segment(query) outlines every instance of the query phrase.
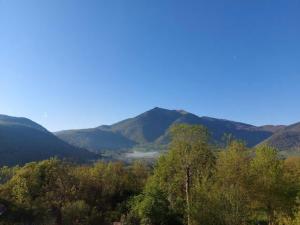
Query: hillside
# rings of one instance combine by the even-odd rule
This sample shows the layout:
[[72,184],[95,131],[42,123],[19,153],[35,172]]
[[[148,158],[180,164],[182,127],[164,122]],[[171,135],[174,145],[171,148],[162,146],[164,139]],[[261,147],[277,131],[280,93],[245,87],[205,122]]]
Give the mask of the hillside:
[[0,115],[0,166],[7,165],[23,164],[28,162],[41,160],[56,156],[61,158],[65,158],[77,161],[83,161],[94,158],[94,154],[80,148],[72,146],[58,138],[40,125],[28,119],[24,118],[11,117],[4,115]]
[[92,151],[111,150],[117,150],[126,149],[140,145],[154,144],[158,145],[167,144],[169,141],[168,131],[171,126],[178,123],[197,124],[206,126],[209,130],[212,136],[212,139],[218,143],[221,143],[224,133],[231,134],[238,139],[244,140],[249,147],[255,146],[262,141],[271,136],[274,132],[265,128],[262,128],[247,124],[226,120],[207,117],[200,117],[191,113],[181,110],[169,110],[156,107],[133,118],[127,119],[112,125],[105,125],[90,129],[80,130],[62,131],[55,133],[58,137],[67,142],[74,145],[88,149]]
[[266,131],[270,131],[270,132],[274,133],[278,132],[282,130],[287,126],[283,125],[263,125],[265,126],[260,126],[259,128]]
[[295,152],[296,152],[300,153],[300,123],[296,123],[286,127],[273,134],[272,136],[265,140],[262,144],[267,144],[277,148],[284,151]]
[[72,130],[57,132],[56,135],[63,140],[67,141],[69,144],[77,146],[81,148],[90,149],[88,150],[96,152],[100,149],[115,149],[130,148],[137,144],[133,141],[132,141],[120,134],[95,128],[93,129]]

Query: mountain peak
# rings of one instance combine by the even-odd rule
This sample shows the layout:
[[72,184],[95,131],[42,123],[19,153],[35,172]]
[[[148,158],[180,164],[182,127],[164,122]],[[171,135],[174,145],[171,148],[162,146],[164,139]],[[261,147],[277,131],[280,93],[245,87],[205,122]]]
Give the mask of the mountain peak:
[[183,115],[187,114],[191,114],[183,109],[176,109],[172,110],[174,109],[168,109],[159,107],[155,107],[145,112],[175,112],[179,113]]
[[0,115],[0,166],[5,165],[11,165],[22,164],[33,161],[43,160],[48,158],[57,156],[57,157],[79,161],[94,159],[95,155],[85,150],[71,145],[59,139],[39,124],[29,119],[21,117],[13,117],[4,115]]
[[[201,117],[181,109],[172,110],[158,107],[155,107],[132,118],[127,119],[111,125],[98,127],[101,131],[106,131],[101,133],[99,130],[89,130],[88,132],[80,132],[80,130],[71,133],[65,132],[57,133],[58,137],[71,144],[89,149],[93,151],[98,151],[104,149],[124,149],[130,146],[153,144],[159,145],[168,144],[169,142],[169,128],[176,124],[182,123],[196,125],[202,125],[208,128],[212,135],[212,139],[218,143],[222,143],[222,138],[224,133],[231,134],[238,139],[245,140],[248,146],[254,146],[272,135],[274,132],[269,131],[250,125],[228,120],[205,117]],[[112,143],[107,143],[102,140],[112,140]],[[93,144],[93,148],[89,147]]]
[[163,108],[159,107],[155,107],[149,110],[148,111],[148,112],[157,111],[170,111],[170,110]]
[[0,114],[0,125],[13,126],[22,126],[35,129],[46,132],[47,131],[46,128],[45,128],[33,121],[27,118],[23,117],[16,117],[5,115]]

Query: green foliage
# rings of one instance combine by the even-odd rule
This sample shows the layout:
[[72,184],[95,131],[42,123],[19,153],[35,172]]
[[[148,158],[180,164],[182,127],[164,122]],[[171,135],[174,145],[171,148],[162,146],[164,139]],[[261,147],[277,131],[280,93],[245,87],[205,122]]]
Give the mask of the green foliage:
[[289,213],[295,201],[296,193],[290,191],[293,184],[289,180],[285,179],[284,170],[284,162],[280,158],[276,150],[268,146],[260,146],[256,151],[256,155],[251,162],[250,166],[250,170],[252,183],[252,194],[253,206],[258,209],[259,209],[258,213],[261,214],[260,210],[264,212],[269,222],[273,224],[276,219],[276,215],[279,212]]
[[63,207],[62,210],[62,220],[64,225],[78,225],[76,224],[85,225],[89,225],[89,216],[90,206],[87,204],[82,200],[77,200],[79,201],[70,202],[66,203]]
[[136,197],[134,206],[133,210],[140,219],[141,217],[141,225],[164,225],[171,224],[174,220],[174,216],[175,216],[170,208],[170,204],[165,193],[157,187],[153,186],[155,187],[150,188],[141,195]]
[[160,157],[152,170],[143,162],[137,161],[129,165],[118,162],[111,163],[99,162],[92,165],[76,165],[54,158],[44,161],[29,163],[21,167],[0,167],[0,225],[104,225],[111,224],[115,221],[120,221],[125,225],[236,225],[249,225],[261,223],[272,225],[300,225],[300,157],[294,157],[284,159],[278,155],[278,151],[268,146],[260,146],[255,149],[248,149],[243,142],[229,139],[226,147],[218,152],[214,151],[215,147],[211,145],[207,129],[201,126],[181,124],[173,127],[170,131],[172,139],[168,152]]
[[[140,201],[137,207],[142,209],[146,212],[146,217],[142,216],[143,214],[139,213],[142,223],[147,224],[143,219],[147,218],[148,224],[152,223],[155,224],[168,224],[167,219],[166,218],[154,222],[153,218],[161,218],[153,208],[156,206],[149,207],[155,203],[154,194],[158,195],[161,201],[159,202],[162,209],[159,211],[164,211],[163,215],[167,216],[172,212],[174,218],[181,217],[180,222],[190,218],[190,207],[193,201],[192,198],[193,186],[207,179],[211,175],[210,171],[214,163],[214,157],[208,144],[209,136],[207,131],[204,127],[181,124],[172,127],[171,131],[172,139],[169,151],[166,155],[160,158],[154,171],[154,175],[149,182],[144,193],[145,201]],[[162,194],[166,197],[164,199]]]
[[295,215],[294,222],[293,220],[293,225],[300,225],[300,208],[299,208]]
[[14,167],[11,167],[5,166],[1,168],[0,169],[0,184],[6,183],[9,179],[10,180],[19,168],[18,166]]
[[92,166],[77,166],[55,159],[52,159],[35,163],[30,163],[18,169],[12,177],[7,182],[0,186],[0,200],[8,209],[1,218],[5,219],[5,224],[36,224],[75,225],[111,224],[111,221],[118,221],[127,209],[126,204],[127,200],[132,196],[141,192],[149,172],[147,168],[138,162],[128,167],[120,163],[98,163]]
[[216,166],[215,182],[215,186],[217,198],[220,203],[219,206],[220,213],[223,223],[223,224],[240,225],[245,224],[249,219],[251,211],[249,207],[251,200],[249,193],[249,154],[246,147],[245,147],[244,143],[236,141],[231,141],[225,151],[221,152],[218,158]]
[[[133,224],[168,224],[168,214],[178,222],[184,224],[203,225],[239,225],[256,224],[261,221],[272,225],[277,224],[294,225],[298,223],[298,206],[296,199],[300,192],[299,180],[300,166],[300,160],[296,158],[284,160],[279,156],[276,150],[267,146],[262,146],[256,149],[254,156],[252,150],[247,148],[243,142],[230,140],[227,147],[218,153],[213,154],[206,130],[202,127],[183,125],[178,125],[172,129],[173,139],[168,153],[160,158],[155,166],[153,175],[149,179],[142,195],[137,196],[131,207],[131,212],[127,215],[135,215]],[[187,168],[189,168],[190,176],[189,196],[187,202],[186,188]]]

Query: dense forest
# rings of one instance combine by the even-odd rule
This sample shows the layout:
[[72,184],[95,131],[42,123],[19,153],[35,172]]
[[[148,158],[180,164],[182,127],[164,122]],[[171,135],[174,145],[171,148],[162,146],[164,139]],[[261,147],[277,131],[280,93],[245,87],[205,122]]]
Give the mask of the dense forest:
[[61,160],[55,158],[43,161],[29,163],[23,166],[9,167],[2,167],[0,171],[0,225],[104,225],[119,222],[125,225],[235,225],[258,224],[281,225],[300,225],[300,157],[281,158],[277,150],[266,145],[261,145],[254,148],[247,148],[243,142],[227,137],[226,146],[221,148],[213,145],[206,128],[196,125],[186,125],[182,124],[171,127],[172,140],[168,152],[162,155],[154,165],[139,161],[128,165],[121,162],[98,162],[92,165],[80,165]]

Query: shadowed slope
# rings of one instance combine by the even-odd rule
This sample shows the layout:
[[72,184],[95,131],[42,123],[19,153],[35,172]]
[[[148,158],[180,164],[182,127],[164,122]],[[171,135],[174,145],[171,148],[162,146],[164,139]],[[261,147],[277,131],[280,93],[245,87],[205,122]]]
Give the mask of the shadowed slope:
[[277,148],[281,150],[288,151],[298,151],[300,154],[300,123],[296,123],[286,127],[277,132],[270,137],[261,144],[267,144]]
[[169,140],[168,131],[171,126],[178,123],[196,124],[206,126],[209,130],[216,143],[221,143],[224,133],[231,134],[238,139],[244,140],[247,144],[250,147],[254,146],[272,135],[272,131],[247,124],[231,121],[206,117],[200,117],[182,110],[169,110],[156,107],[133,118],[127,119],[112,125],[103,125],[93,129],[65,131],[57,132],[56,135],[63,140],[71,144],[89,149],[93,151],[97,151],[105,149],[115,149],[113,150],[127,149],[137,145],[168,144]]
[[19,118],[0,115],[0,165],[8,165],[23,164],[28,162],[41,160],[56,156],[61,158],[65,158],[78,161],[83,161],[94,158],[94,154],[87,151],[71,145],[59,139],[54,135],[38,124],[26,118]]

